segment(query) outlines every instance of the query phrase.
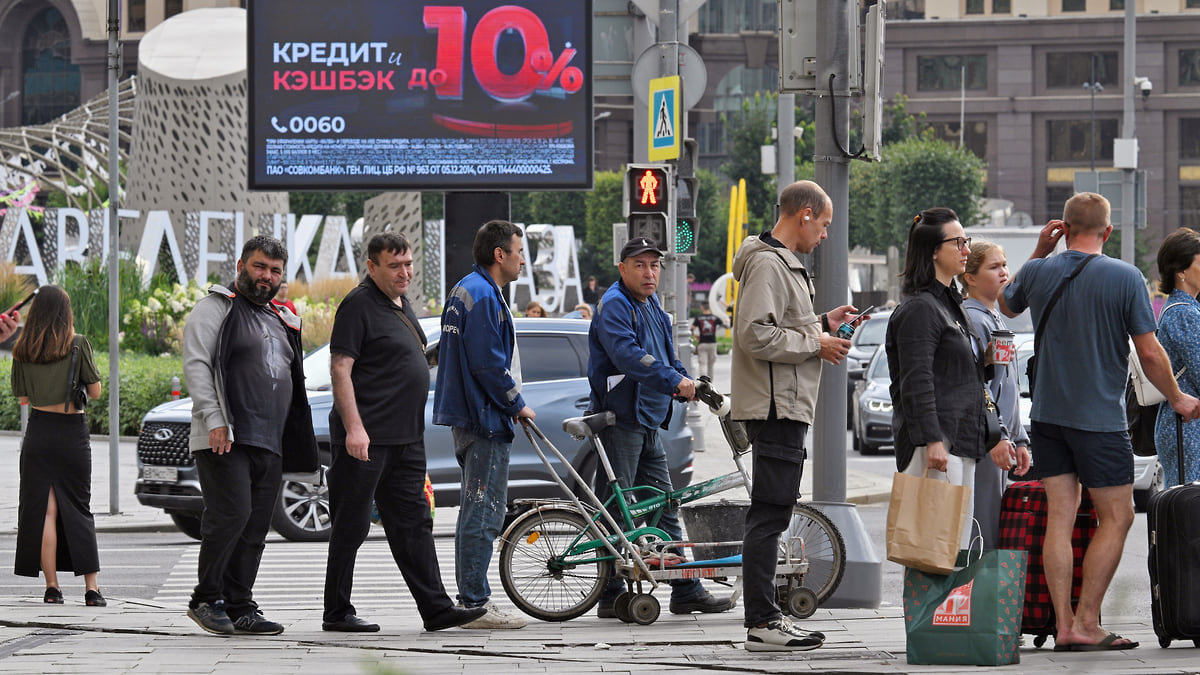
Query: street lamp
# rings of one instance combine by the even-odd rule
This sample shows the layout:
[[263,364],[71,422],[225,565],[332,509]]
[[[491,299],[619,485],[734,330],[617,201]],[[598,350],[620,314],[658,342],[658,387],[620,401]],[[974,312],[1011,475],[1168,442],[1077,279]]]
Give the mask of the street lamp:
[[1097,92],[1102,92],[1103,88],[1102,84],[1096,81],[1095,68],[1096,54],[1093,53],[1090,58],[1090,80],[1082,84],[1083,88],[1090,91],[1091,104],[1090,127],[1091,144],[1090,161],[1090,170],[1095,173],[1096,143],[1095,112],[1095,96]]

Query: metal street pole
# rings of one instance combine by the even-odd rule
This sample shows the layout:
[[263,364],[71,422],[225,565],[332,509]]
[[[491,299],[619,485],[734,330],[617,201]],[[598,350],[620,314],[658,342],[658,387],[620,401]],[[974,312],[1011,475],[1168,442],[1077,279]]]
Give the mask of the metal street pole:
[[[1122,138],[1136,140],[1134,93],[1134,83],[1136,76],[1136,2],[1126,2],[1124,25],[1124,67],[1123,98],[1124,106]],[[1121,190],[1122,197],[1121,250],[1121,259],[1131,264],[1135,263],[1136,210],[1135,205],[1134,185],[1136,166],[1129,168],[1123,168]]]
[[[666,264],[662,276],[659,293],[664,307],[674,316],[674,338],[679,358],[688,366],[692,366],[690,334],[688,319],[688,291],[686,277],[687,266],[674,251],[675,242],[671,241],[665,260]],[[665,77],[679,75],[679,0],[659,0],[658,43],[660,62],[660,76]],[[678,190],[671,186],[672,199],[676,200],[676,208],[672,211],[677,213]],[[676,132],[678,138],[683,138],[686,127],[685,121]],[[682,89],[680,99],[676,104],[684,108]],[[668,233],[674,232],[674,223],[668,224]],[[686,108],[680,115],[681,120],[686,120]]]
[[[832,200],[833,220],[828,229],[828,237],[816,250],[816,310],[822,312],[848,303],[848,177],[850,161],[842,147],[849,137],[849,36],[848,13],[844,4],[850,0],[829,0],[819,3],[817,13],[817,96],[815,121],[816,131],[814,160],[816,180]],[[814,500],[841,502],[846,499],[846,471],[845,434],[847,377],[845,366],[823,368],[813,434]],[[834,93],[832,99],[828,93],[831,76]]]
[[110,515],[119,514],[119,434],[120,430],[119,411],[119,273],[118,264],[119,220],[118,216],[120,183],[119,176],[119,144],[118,125],[119,113],[118,82],[121,63],[119,41],[120,16],[119,0],[108,0],[107,28],[108,32],[108,104],[109,111],[108,148],[109,238],[108,257],[109,293],[108,321],[109,335],[109,460]]

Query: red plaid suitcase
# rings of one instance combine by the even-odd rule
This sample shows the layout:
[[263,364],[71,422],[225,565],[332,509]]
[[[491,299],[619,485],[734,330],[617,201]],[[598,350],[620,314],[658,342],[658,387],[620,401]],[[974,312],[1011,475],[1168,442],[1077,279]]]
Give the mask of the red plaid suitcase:
[[[999,548],[1027,551],[1028,555],[1026,590],[1021,631],[1036,636],[1034,643],[1039,648],[1048,636],[1056,633],[1055,616],[1047,586],[1043,563],[1042,548],[1047,519],[1047,506],[1044,488],[1040,481],[1022,481],[1011,484],[1004,493],[1001,507]],[[1097,518],[1088,494],[1084,489],[1072,537],[1074,568],[1072,591],[1072,605],[1078,602],[1082,581],[1082,559],[1089,543],[1095,534]]]

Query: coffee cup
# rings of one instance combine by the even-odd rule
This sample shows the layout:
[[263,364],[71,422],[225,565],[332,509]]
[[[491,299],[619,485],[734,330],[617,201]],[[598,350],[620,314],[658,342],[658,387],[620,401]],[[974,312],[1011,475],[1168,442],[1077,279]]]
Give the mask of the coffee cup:
[[988,345],[985,363],[989,365],[1008,365],[1013,362],[1015,355],[1015,333],[1006,329],[999,329],[991,332],[991,338]]

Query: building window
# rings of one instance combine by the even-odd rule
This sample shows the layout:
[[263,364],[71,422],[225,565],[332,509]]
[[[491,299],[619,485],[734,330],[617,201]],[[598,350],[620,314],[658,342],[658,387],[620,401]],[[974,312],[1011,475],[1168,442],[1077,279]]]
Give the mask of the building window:
[[1062,0],[1062,12],[1081,12],[1086,11],[1086,0]]
[[183,12],[183,0],[165,0],[164,13],[164,18],[169,18],[174,16]]
[[1074,194],[1074,189],[1073,185],[1047,185],[1046,190],[1046,220],[1054,218],[1061,218],[1066,201],[1070,199]]
[[[1047,122],[1047,158],[1048,162],[1071,163],[1084,163],[1090,161],[1092,149],[1091,136],[1091,124],[1089,119],[1073,119],[1069,120],[1051,120]],[[1111,160],[1113,141],[1118,135],[1118,119],[1096,119],[1095,124],[1096,141],[1095,148],[1096,160]]]
[[918,78],[917,89],[924,91],[959,90],[962,86],[965,67],[965,88],[973,90],[987,90],[987,56],[982,54],[968,55],[919,56],[917,60]]
[[32,125],[47,122],[78,107],[81,101],[80,68],[71,63],[71,40],[67,24],[61,12],[55,8],[48,8],[36,15],[26,29],[22,42],[22,125]]
[[127,8],[128,14],[128,21],[127,32],[144,32],[146,29],[146,0],[128,0]]
[[1183,159],[1200,159],[1200,118],[1180,118],[1180,157]]
[[1200,231],[1200,186],[1194,185],[1181,185],[1179,189],[1180,191],[1180,226],[1189,228]]
[[961,138],[963,146],[981,159],[987,160],[987,121],[966,121],[965,137],[960,131],[960,125],[958,121],[953,122],[932,122],[928,126],[936,137],[958,146]]
[[699,19],[699,33],[736,34],[742,31],[769,31],[773,32],[778,30],[778,12],[776,0],[709,0],[700,8]]
[[1111,10],[1125,10],[1125,0],[1110,0],[1109,3],[1110,7],[1108,8]]
[[725,155],[725,125],[720,123],[702,123],[697,124],[696,136],[699,155]]
[[966,0],[964,14],[984,14],[984,0]]
[[1119,68],[1118,54],[1115,50],[1108,52],[1049,52],[1046,56],[1046,68],[1047,88],[1063,88],[1078,89],[1081,85],[1091,81],[1094,55],[1095,81],[1107,87],[1116,87],[1118,80]]
[[1179,52],[1179,86],[1200,86],[1200,49],[1181,49]]
[[1011,0],[994,0],[993,5],[993,14],[1011,14]]
[[1200,8],[1200,0],[1186,0],[1186,4],[1185,7],[1189,9],[1195,9]]

